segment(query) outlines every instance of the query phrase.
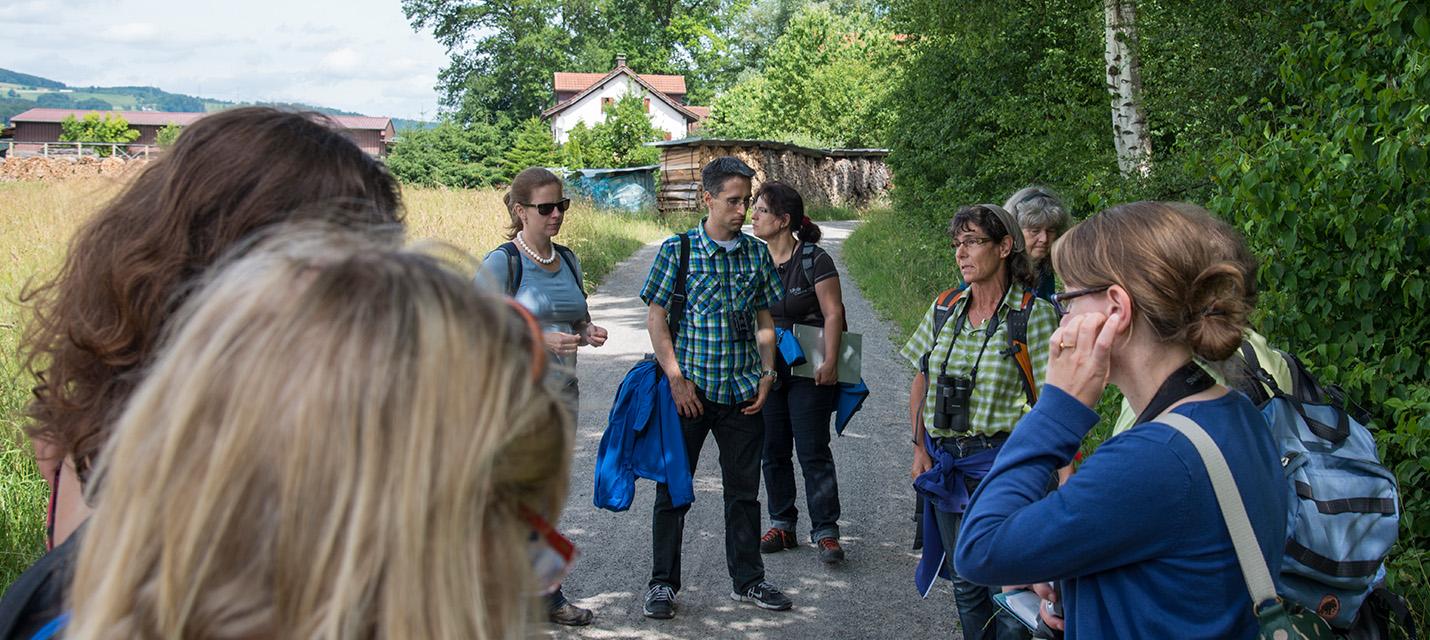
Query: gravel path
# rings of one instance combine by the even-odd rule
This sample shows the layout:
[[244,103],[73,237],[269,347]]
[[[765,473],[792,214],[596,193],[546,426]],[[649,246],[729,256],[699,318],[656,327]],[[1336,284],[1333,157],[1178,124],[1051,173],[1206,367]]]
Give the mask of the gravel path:
[[[928,600],[918,598],[911,576],[918,556],[911,550],[913,496],[908,475],[910,449],[905,418],[910,371],[889,339],[889,330],[846,275],[843,281],[849,326],[864,335],[863,375],[873,394],[842,437],[833,443],[842,501],[841,529],[849,560],[831,568],[820,563],[811,545],[764,556],[767,576],[795,601],[791,612],[769,612],[731,601],[723,548],[723,520],[716,444],[708,439],[695,478],[696,502],[686,518],[682,590],[678,596],[678,614],[674,620],[653,620],[642,617],[642,601],[651,566],[651,511],[655,484],[638,479],[634,502],[628,512],[614,513],[591,506],[595,457],[616,389],[626,371],[650,349],[638,294],[659,243],[646,246],[618,267],[589,299],[593,320],[610,331],[609,343],[600,349],[583,349],[579,363],[582,397],[570,495],[560,528],[577,544],[583,554],[566,583],[566,594],[598,616],[590,628],[552,630],[555,637],[606,638],[805,638],[823,640],[850,638],[957,638],[953,597],[948,583],[942,580]],[[826,235],[822,244],[845,275],[841,245],[858,222],[821,223]],[[797,536],[804,542],[808,536],[808,519],[801,520]],[[805,493],[799,488],[801,513]]]

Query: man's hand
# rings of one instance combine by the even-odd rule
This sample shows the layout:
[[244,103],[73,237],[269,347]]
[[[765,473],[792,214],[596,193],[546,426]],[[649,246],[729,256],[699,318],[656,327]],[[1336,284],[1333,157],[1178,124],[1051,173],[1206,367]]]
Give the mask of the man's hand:
[[775,376],[762,376],[757,389],[757,395],[749,406],[741,410],[742,414],[747,415],[751,415],[758,414],[761,410],[775,381]]
[[574,334],[555,332],[543,332],[543,338],[548,350],[554,354],[560,356],[568,356],[576,353],[578,347],[581,341],[581,337]]
[[827,360],[816,370],[814,380],[816,385],[825,386],[834,385],[838,383],[837,361],[833,360]]
[[668,377],[673,398],[680,416],[687,418],[695,418],[701,416],[703,412],[703,405],[698,397],[694,383],[682,377]]
[[1059,593],[1051,583],[1039,582],[1029,586],[1042,600],[1039,610],[1040,618],[1049,628],[1063,632],[1065,624],[1064,618],[1053,614],[1052,605],[1059,600]]
[[917,445],[914,451],[913,460],[911,470],[911,479],[917,479],[919,476],[928,471],[933,467],[933,462],[930,456],[922,445]]

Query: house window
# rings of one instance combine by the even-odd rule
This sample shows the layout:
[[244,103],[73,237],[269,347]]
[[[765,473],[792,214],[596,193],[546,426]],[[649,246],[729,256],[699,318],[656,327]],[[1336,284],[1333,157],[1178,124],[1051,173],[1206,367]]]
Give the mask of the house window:
[[602,106],[603,110],[611,107],[614,102],[614,98],[610,97],[604,97],[601,101]]
[[651,101],[650,98],[644,98],[643,101],[645,112],[648,113],[650,112]]
[[672,135],[671,133],[667,131],[668,132],[664,132],[664,140],[668,141],[672,140]]

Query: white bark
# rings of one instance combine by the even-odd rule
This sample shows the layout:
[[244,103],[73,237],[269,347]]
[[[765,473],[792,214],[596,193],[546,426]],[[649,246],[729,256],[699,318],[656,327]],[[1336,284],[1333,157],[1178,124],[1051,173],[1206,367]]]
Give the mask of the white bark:
[[1136,25],[1136,0],[1104,0],[1106,76],[1110,95],[1114,143],[1120,171],[1125,176],[1138,175],[1146,177],[1151,171],[1151,141],[1141,101],[1142,85],[1139,60],[1135,48],[1137,42]]

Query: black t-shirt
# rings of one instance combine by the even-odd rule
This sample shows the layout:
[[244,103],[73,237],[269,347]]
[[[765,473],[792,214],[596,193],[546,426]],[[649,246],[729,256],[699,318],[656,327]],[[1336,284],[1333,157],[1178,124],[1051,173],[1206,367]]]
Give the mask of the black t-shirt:
[[823,327],[824,319],[815,291],[815,284],[832,277],[839,277],[831,257],[821,248],[816,245],[809,245],[812,263],[805,269],[801,264],[806,246],[802,243],[796,247],[788,262],[777,265],[777,270],[785,291],[784,297],[769,308],[776,326],[790,330],[795,323]]

